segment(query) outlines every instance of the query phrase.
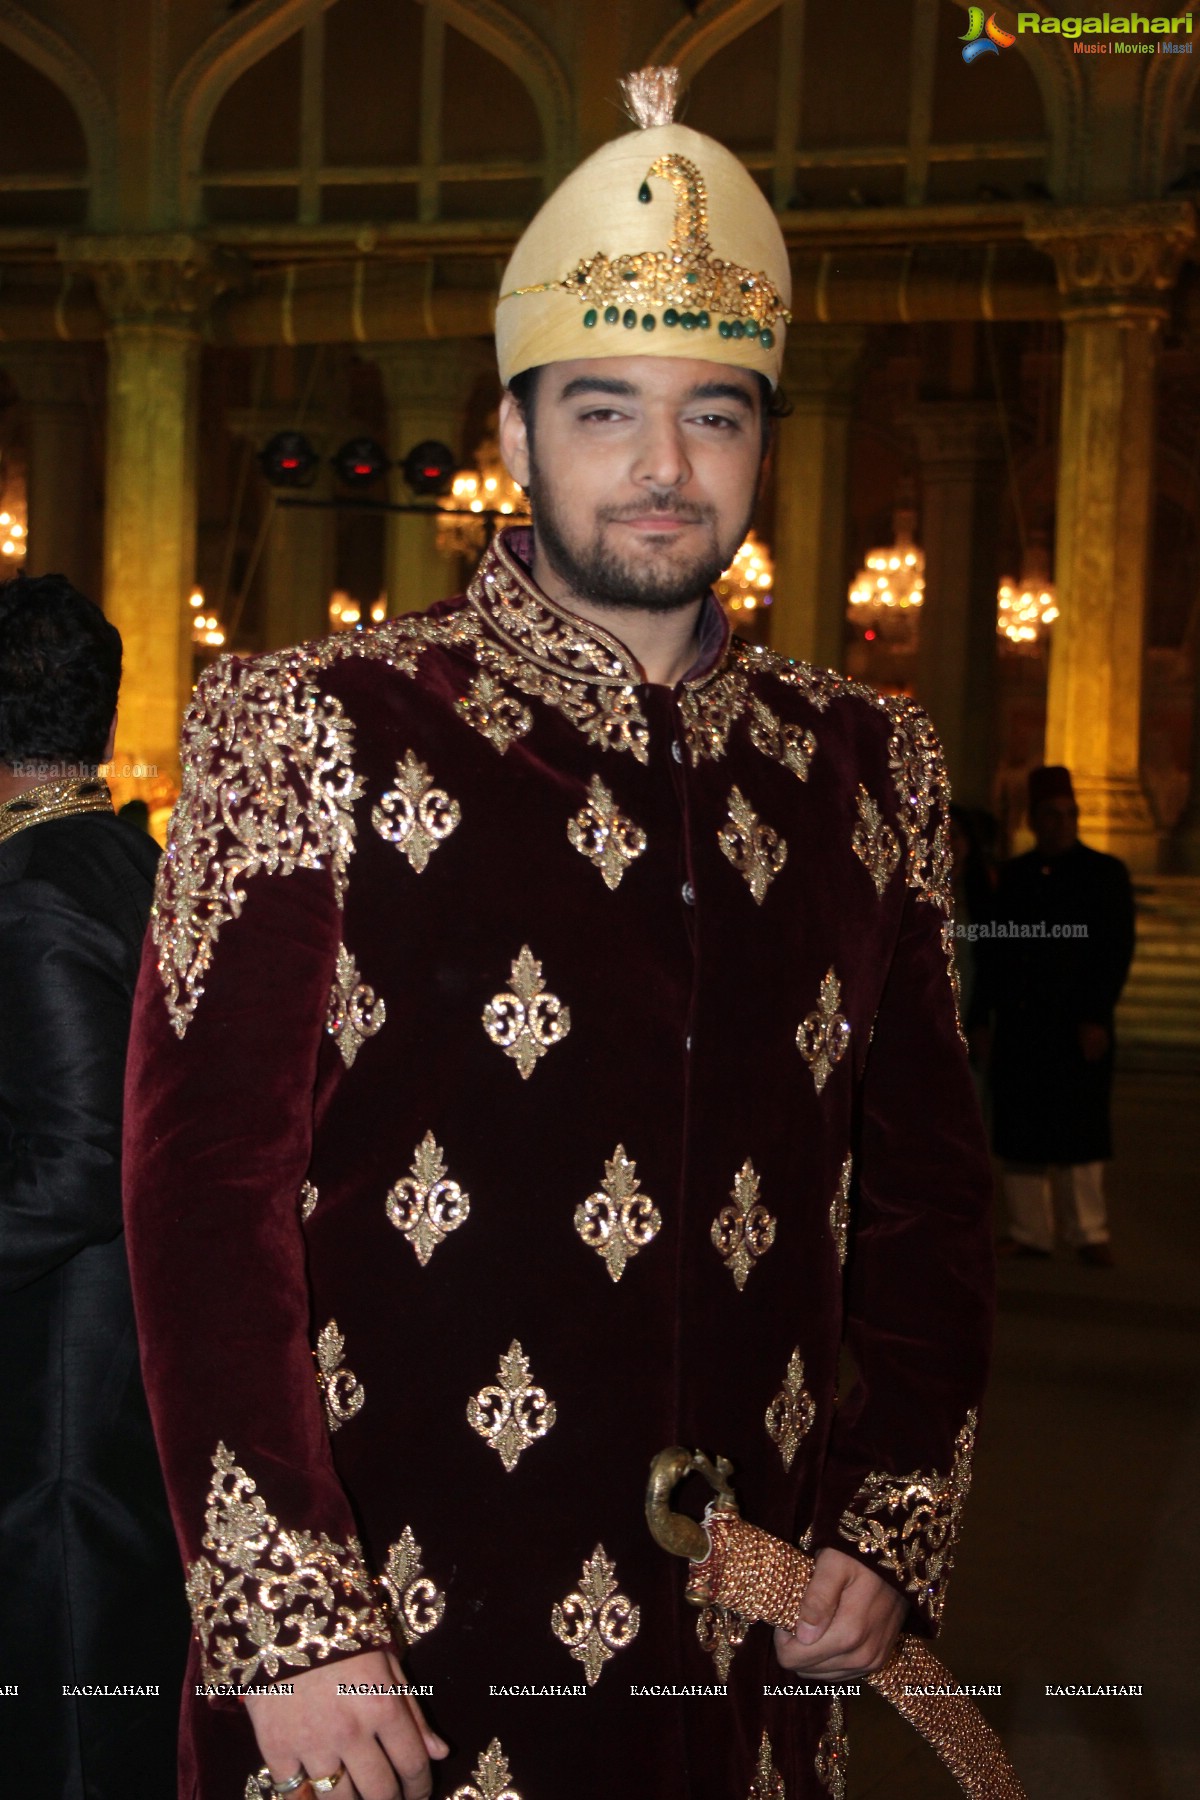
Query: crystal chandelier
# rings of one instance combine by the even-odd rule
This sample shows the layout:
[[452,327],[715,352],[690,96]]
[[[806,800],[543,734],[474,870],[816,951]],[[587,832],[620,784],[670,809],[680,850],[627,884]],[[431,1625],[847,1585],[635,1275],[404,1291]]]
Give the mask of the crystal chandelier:
[[195,588],[189,598],[189,606],[192,611],[192,638],[193,646],[201,649],[222,647],[225,642],[225,633],[216,614],[205,613],[205,597],[202,589]]
[[1022,649],[1033,649],[1048,633],[1048,628],[1058,616],[1055,587],[1049,576],[1048,551],[1043,537],[1032,537],[1027,549],[1023,574],[1019,586],[1010,576],[1002,578],[998,590],[997,630],[999,635],[1010,644]]
[[454,557],[478,557],[486,547],[497,514],[506,522],[528,523],[530,514],[526,495],[507,470],[501,458],[493,420],[492,427],[475,452],[475,467],[460,469],[454,476],[450,493],[441,501],[437,521],[437,549],[443,554]]
[[916,514],[913,507],[904,504],[895,508],[892,545],[870,549],[849,590],[849,616],[867,639],[883,638],[895,642],[912,641],[924,596],[924,554],[914,541]]
[[732,562],[715,584],[715,592],[722,603],[732,614],[749,613],[771,606],[774,571],[769,549],[750,531],[740,546]]

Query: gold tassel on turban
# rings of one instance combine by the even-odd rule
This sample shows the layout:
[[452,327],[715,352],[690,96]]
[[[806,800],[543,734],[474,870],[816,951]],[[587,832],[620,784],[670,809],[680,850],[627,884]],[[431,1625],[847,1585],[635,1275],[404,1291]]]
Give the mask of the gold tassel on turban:
[[640,128],[602,147],[577,168],[543,205],[519,241],[505,271],[495,321],[500,376],[505,383],[529,367],[572,360],[648,354],[692,358],[757,370],[775,386],[779,378],[791,291],[787,250],[772,207],[742,163],[715,140],[673,122],[678,72],[674,69],[644,69],[622,83],[630,110]]

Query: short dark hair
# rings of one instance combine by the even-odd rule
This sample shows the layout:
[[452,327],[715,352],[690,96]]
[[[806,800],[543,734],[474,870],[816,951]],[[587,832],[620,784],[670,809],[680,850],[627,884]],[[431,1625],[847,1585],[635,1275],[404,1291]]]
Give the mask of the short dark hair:
[[[762,429],[762,447],[764,456],[771,442],[774,425],[777,419],[788,416],[793,409],[781,387],[772,388],[766,377],[757,371],[752,371],[760,388],[760,414]],[[507,385],[524,418],[529,439],[533,440],[535,425],[537,389],[543,365],[538,365],[513,375]]]
[[122,642],[117,628],[60,573],[31,577],[21,574],[0,585],[0,764],[44,759],[93,767],[101,763],[117,701],[121,672]]

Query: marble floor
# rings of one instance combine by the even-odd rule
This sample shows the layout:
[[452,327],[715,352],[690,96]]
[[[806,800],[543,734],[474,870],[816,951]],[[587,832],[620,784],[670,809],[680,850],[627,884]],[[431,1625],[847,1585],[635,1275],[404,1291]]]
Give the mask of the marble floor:
[[[938,1651],[959,1681],[1002,1685],[1002,1697],[984,1702],[1033,1800],[1186,1800],[1200,1793],[1200,1735],[1195,1726],[1200,1638],[1200,1077],[1142,1073],[1119,1076],[1115,1108],[1116,1158],[1109,1182],[1116,1267],[1109,1272],[1084,1268],[1064,1250],[1050,1262],[1002,1264],[995,1365],[964,1536]],[[848,1705],[850,1800],[948,1800],[960,1790],[915,1735],[871,1694]],[[1142,1697],[1048,1698],[1045,1687],[1070,1683],[1142,1685]]]

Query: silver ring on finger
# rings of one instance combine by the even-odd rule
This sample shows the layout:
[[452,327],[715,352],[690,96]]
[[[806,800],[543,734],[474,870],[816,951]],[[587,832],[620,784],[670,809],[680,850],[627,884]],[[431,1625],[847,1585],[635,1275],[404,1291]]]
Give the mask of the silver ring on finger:
[[339,1762],[337,1769],[331,1774],[320,1777],[308,1776],[308,1781],[315,1793],[326,1793],[331,1791],[339,1784],[346,1772],[344,1763]]
[[309,1778],[302,1766],[295,1775],[286,1778],[279,1782],[272,1781],[271,1785],[273,1794],[278,1797],[290,1795],[305,1785]]

